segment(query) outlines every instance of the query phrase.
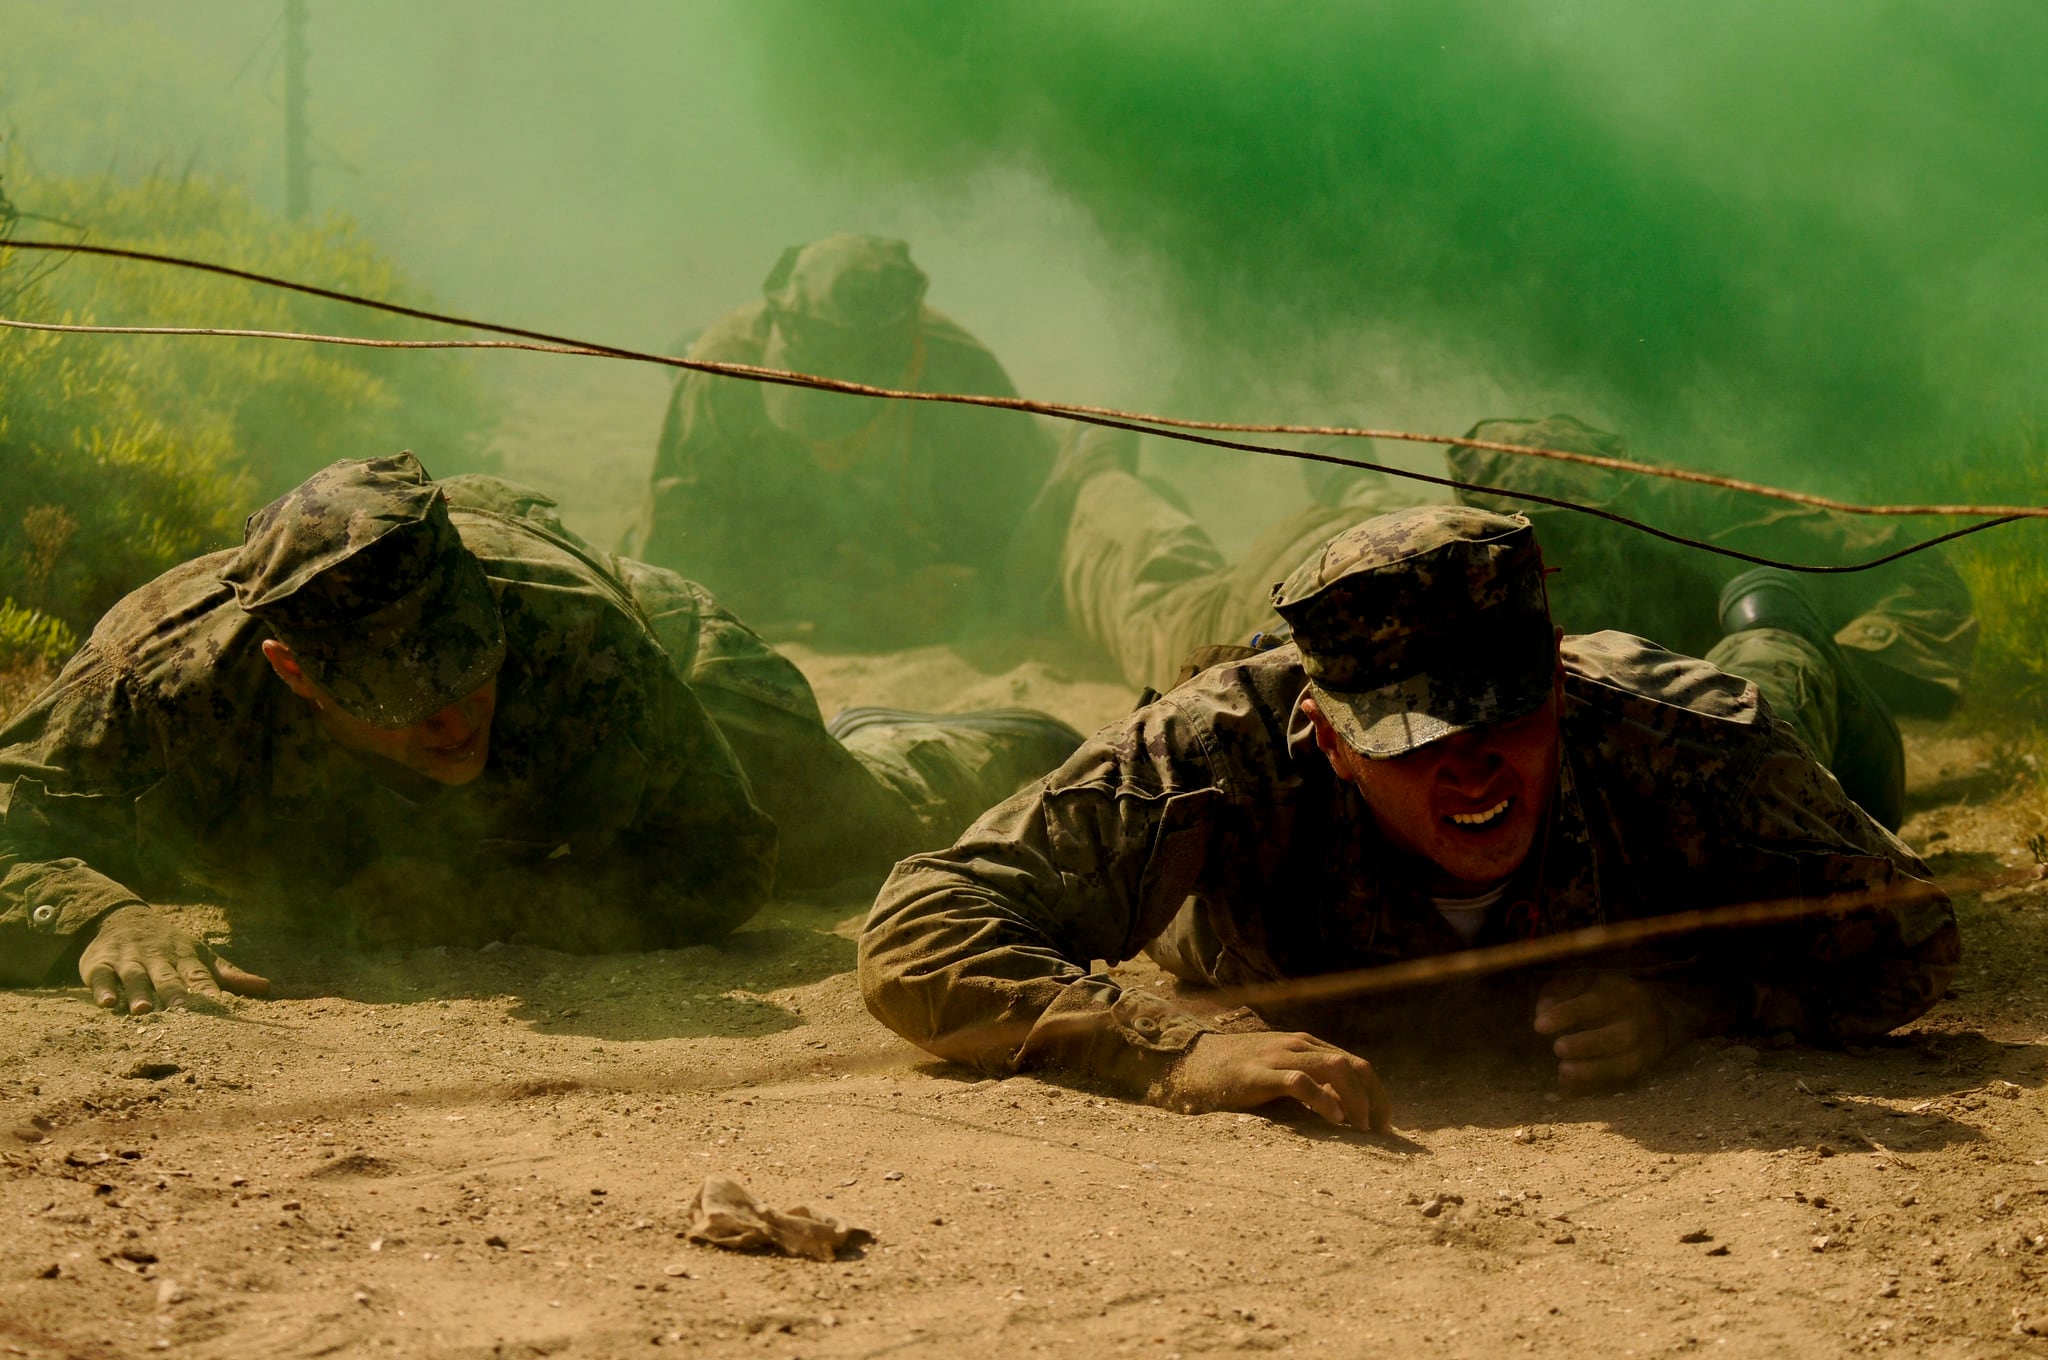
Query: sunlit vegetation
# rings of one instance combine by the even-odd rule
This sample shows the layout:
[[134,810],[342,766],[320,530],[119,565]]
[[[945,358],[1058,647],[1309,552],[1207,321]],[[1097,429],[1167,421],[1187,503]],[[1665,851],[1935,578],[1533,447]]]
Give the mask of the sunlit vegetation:
[[[119,595],[180,560],[233,543],[245,514],[327,462],[412,448],[438,473],[477,466],[487,425],[485,404],[467,364],[458,357],[219,338],[66,336],[13,331],[0,333],[0,668],[43,666],[63,657]],[[342,217],[304,225],[282,222],[235,189],[202,179],[151,178],[127,185],[16,174],[3,187],[21,217],[10,224],[15,238],[80,239],[198,257],[386,298],[418,300],[395,266]],[[426,333],[419,325],[340,304],[185,271],[75,257],[56,258],[0,249],[0,299],[8,316],[41,321],[229,327],[406,336]]]

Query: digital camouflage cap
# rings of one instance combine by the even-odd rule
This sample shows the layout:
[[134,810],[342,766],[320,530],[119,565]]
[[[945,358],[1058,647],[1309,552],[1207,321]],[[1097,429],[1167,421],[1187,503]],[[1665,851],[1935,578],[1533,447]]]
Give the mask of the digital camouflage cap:
[[1355,749],[1372,758],[1391,758],[1464,730],[1521,716],[1537,707],[1554,686],[1558,653],[1546,601],[1541,555],[1528,519],[1461,506],[1423,506],[1372,518],[1335,536],[1273,591],[1273,605],[1292,628],[1314,696],[1334,727]]
[[405,728],[480,689],[504,660],[505,637],[492,589],[480,563],[461,543],[441,492],[415,457],[408,452],[389,457],[336,462],[247,519],[244,546],[220,573],[243,609],[265,622],[292,651],[301,668],[353,716],[385,728]]

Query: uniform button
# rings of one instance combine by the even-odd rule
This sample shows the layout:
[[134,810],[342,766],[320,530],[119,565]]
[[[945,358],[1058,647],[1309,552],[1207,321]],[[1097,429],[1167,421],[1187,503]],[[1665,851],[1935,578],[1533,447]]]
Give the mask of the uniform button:
[[39,926],[47,925],[53,921],[57,914],[57,908],[52,904],[44,904],[35,908],[30,916],[33,924]]

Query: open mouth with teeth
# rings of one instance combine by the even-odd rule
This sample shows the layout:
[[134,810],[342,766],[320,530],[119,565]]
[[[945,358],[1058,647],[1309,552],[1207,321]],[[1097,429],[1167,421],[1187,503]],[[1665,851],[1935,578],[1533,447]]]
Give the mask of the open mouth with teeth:
[[1468,813],[1447,814],[1446,820],[1466,830],[1483,830],[1493,825],[1504,817],[1513,802],[1513,797],[1505,797],[1490,807]]

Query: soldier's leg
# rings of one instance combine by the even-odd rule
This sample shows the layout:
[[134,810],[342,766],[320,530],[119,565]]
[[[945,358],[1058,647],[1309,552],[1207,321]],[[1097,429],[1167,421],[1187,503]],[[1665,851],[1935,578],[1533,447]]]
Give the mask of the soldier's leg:
[[[1871,570],[1804,577],[1804,586],[1849,664],[1893,712],[1933,718],[1946,717],[1960,701],[1972,664],[1979,627],[1968,587],[1944,555],[1936,550],[1914,554]],[[1796,560],[1835,564],[1870,560],[1910,544],[1919,532],[1905,523],[1806,508],[1773,507],[1762,512],[1745,503],[1711,534],[1714,542],[1748,551]]]
[[674,663],[720,729],[746,773],[759,806],[775,820],[779,828],[778,883],[800,891],[828,887],[847,879],[879,876],[902,857],[929,843],[922,821],[894,786],[881,779],[828,733],[814,695],[802,672],[714,599],[705,588],[670,571],[620,557],[615,564]]
[[1722,592],[1720,614],[1727,634],[1706,659],[1756,683],[1774,710],[1796,728],[1816,757],[1832,771],[1850,797],[1883,826],[1896,831],[1904,817],[1904,755],[1899,730],[1883,700],[1845,660],[1796,575],[1778,569],[1760,568],[1737,575]]
[[[1213,643],[1239,642],[1279,624],[1269,602],[1269,589],[1326,539],[1364,518],[1416,502],[1417,497],[1389,490],[1367,474],[1347,477],[1332,486],[1324,500],[1284,517],[1267,529],[1235,564],[1227,561],[1200,524],[1123,466],[1096,466],[1077,486],[1060,565],[1066,615],[1074,629],[1102,646],[1133,686],[1167,690],[1188,654]],[[1071,447],[1062,464],[1072,467]]]
[[913,810],[920,824],[920,848],[950,844],[982,813],[1058,766],[1083,742],[1080,732],[1036,710],[1007,709],[958,714],[936,714],[872,707],[847,709],[834,717],[828,731],[867,770]]
[[1710,649],[1705,659],[1721,669],[1755,682],[1775,715],[1789,723],[1821,763],[1830,765],[1834,757],[1838,722],[1838,693],[1832,666],[1818,648],[1795,633],[1775,628],[1757,628],[1731,633]]

